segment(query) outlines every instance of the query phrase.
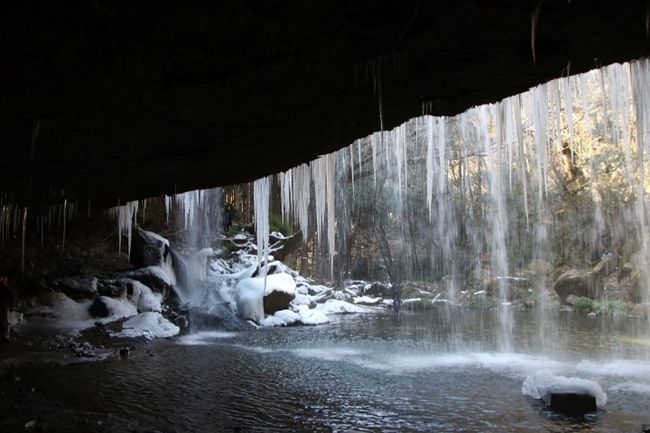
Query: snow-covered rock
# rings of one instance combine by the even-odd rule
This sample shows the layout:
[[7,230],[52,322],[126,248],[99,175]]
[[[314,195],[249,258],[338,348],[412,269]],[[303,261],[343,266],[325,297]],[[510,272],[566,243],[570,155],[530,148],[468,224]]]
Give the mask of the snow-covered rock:
[[[263,279],[257,278],[245,278],[238,283],[235,290],[236,294],[235,296],[238,315],[239,314],[242,318],[251,320],[257,323],[261,323],[264,318],[264,307],[263,303],[264,291]],[[262,280],[260,285],[260,280]]]
[[104,318],[110,317],[113,320],[126,317],[130,317],[138,314],[136,306],[128,300],[123,298],[112,298],[104,296],[98,296],[90,306],[88,311],[94,316]]
[[[551,409],[570,412],[581,412],[580,408],[585,406],[585,396],[594,398],[597,407],[603,407],[607,401],[607,396],[598,383],[590,380],[572,377],[572,378],[554,375],[548,371],[541,371],[527,377],[524,382],[522,388],[522,393],[536,399],[542,399]],[[553,396],[562,396],[561,402],[561,406],[553,407]],[[571,405],[573,404],[577,405],[572,410]]]
[[329,299],[324,303],[316,305],[316,309],[324,314],[339,314],[362,313],[371,313],[376,312],[369,308],[356,305],[350,303],[345,301],[334,299]]
[[300,318],[300,322],[305,325],[315,325],[324,324],[329,322],[329,318],[322,312],[316,309],[310,309],[306,306],[301,306],[298,311]]
[[383,298],[379,297],[361,296],[353,298],[353,300],[354,304],[369,305],[376,305],[382,302]]
[[283,273],[261,277],[246,278],[239,281],[236,287],[236,301],[237,309],[241,317],[260,323],[264,316],[265,311],[270,314],[283,309],[286,309],[295,296],[295,282],[291,276]]
[[272,327],[285,326],[288,324],[280,318],[275,316],[276,315],[269,315],[260,321],[260,325],[264,327]]
[[138,337],[143,336],[150,339],[155,338],[166,338],[176,335],[180,332],[180,328],[167,320],[160,313],[154,312],[144,312],[125,321],[122,326],[122,330],[112,335],[119,337]]
[[281,310],[276,312],[274,316],[278,318],[288,325],[294,324],[300,320],[300,315],[292,310],[286,309],[285,310]]
[[129,288],[130,298],[137,308],[138,312],[162,312],[162,295],[155,293],[147,286],[137,281],[132,281]]

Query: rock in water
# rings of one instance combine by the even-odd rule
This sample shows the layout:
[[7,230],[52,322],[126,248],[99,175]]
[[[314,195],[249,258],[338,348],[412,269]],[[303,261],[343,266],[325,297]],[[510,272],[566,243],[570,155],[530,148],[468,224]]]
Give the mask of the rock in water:
[[527,377],[522,387],[522,393],[536,399],[541,399],[551,410],[564,413],[577,414],[583,414],[588,412],[592,412],[605,405],[607,397],[598,383],[585,379],[556,376],[547,371],[543,371],[534,374]]
[[582,414],[596,411],[597,409],[596,399],[594,395],[584,393],[566,392],[557,392],[549,391],[544,397],[543,399],[546,405],[552,410],[558,412],[572,414]]

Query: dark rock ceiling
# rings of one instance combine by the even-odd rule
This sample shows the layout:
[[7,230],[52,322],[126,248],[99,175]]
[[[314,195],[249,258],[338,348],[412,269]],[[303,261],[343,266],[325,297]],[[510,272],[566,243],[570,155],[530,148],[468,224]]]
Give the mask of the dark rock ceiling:
[[[87,199],[106,204],[159,194],[246,181],[288,168],[334,150],[379,129],[378,101],[373,87],[381,82],[384,125],[387,129],[421,113],[424,102],[434,114],[456,114],[473,105],[492,102],[566,73],[568,63],[573,74],[602,65],[648,55],[647,1],[526,1],[522,0],[466,1],[396,1],[274,0],[262,1],[76,0],[3,0],[0,4],[0,191],[9,193],[15,202],[34,204]],[[539,6],[535,65],[531,53],[531,16]]]

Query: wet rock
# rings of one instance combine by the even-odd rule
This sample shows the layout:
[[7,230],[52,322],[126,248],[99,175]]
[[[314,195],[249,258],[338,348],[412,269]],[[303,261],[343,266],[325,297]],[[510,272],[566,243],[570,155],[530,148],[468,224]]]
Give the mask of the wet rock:
[[94,317],[104,318],[109,316],[110,314],[109,308],[106,301],[104,300],[108,297],[100,296],[95,299],[89,308],[89,313]]
[[617,275],[617,279],[619,283],[627,279],[631,275],[634,270],[634,269],[631,263],[626,263],[621,266]]
[[130,355],[130,351],[128,347],[124,347],[126,348],[120,348],[118,352],[119,357],[122,359],[128,359],[129,355]]
[[363,294],[368,296],[379,297],[391,297],[391,291],[389,286],[384,284],[380,282],[375,282],[365,286],[363,290]]
[[98,294],[103,296],[114,297],[121,297],[126,293],[128,280],[123,279],[119,280],[113,279],[108,280],[99,280],[97,286]]
[[553,271],[553,266],[549,262],[539,259],[532,259],[528,264],[523,272],[529,278],[535,276],[549,276]]
[[600,298],[602,290],[602,284],[600,279],[596,273],[592,270],[577,270],[573,269],[565,272],[555,281],[553,288],[562,301],[566,301],[567,297],[572,295],[594,299]]
[[69,277],[56,280],[53,283],[55,288],[74,300],[91,299],[98,293],[98,281],[96,277],[79,276],[81,277]]
[[233,331],[250,328],[245,321],[236,316],[229,306],[228,302],[224,302],[208,306],[193,306],[184,313],[188,316],[182,315],[177,316],[173,321],[179,328],[183,329],[183,324],[186,327],[191,326],[193,330],[204,329],[222,329],[228,331]]
[[552,411],[570,414],[583,414],[596,411],[597,409],[597,404],[595,396],[587,393],[567,392],[550,392],[545,395],[543,399],[546,404]]
[[273,314],[278,311],[283,310],[288,308],[290,303],[294,299],[295,295],[284,291],[274,291],[268,294],[263,297],[264,312],[267,314]]
[[134,266],[139,268],[151,266],[160,266],[168,261],[170,252],[170,245],[168,240],[155,233],[136,227],[133,233],[130,255],[129,259]]
[[642,318],[645,319],[650,318],[650,304],[637,304],[632,308],[629,314],[629,316],[638,318]]
[[127,274],[129,278],[136,280],[147,286],[157,293],[167,294],[173,291],[173,280],[163,269],[157,266],[150,266],[148,267],[139,269],[132,271]]
[[650,433],[650,424],[643,424],[641,428],[641,433]]
[[593,270],[599,277],[603,278],[611,274],[615,271],[619,261],[617,256],[609,252],[602,255],[600,262],[595,266]]
[[95,317],[103,318],[111,316],[122,317],[129,317],[138,314],[137,307],[130,302],[123,299],[116,299],[104,296],[98,296],[93,302],[87,311]]
[[528,294],[528,290],[531,286],[531,282],[528,278],[511,276],[507,276],[505,277],[493,277],[488,283],[486,288],[488,295],[492,296],[498,299],[501,299],[501,287],[504,288],[506,298],[510,301],[525,298]]

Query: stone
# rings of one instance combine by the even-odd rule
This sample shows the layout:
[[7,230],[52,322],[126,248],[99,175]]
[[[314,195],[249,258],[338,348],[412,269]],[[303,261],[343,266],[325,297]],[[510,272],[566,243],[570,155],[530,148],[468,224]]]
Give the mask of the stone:
[[273,291],[263,297],[264,312],[267,314],[273,314],[278,311],[283,310],[288,308],[290,303],[296,295],[282,291]]
[[54,288],[62,292],[74,300],[91,299],[97,295],[98,291],[98,281],[96,277],[81,276],[77,277],[69,277],[58,279],[53,282]]
[[631,263],[627,262],[621,266],[617,275],[617,279],[619,283],[623,281],[631,275],[634,269]]
[[600,262],[595,266],[593,270],[599,277],[603,278],[609,275],[615,271],[618,264],[618,257],[612,253],[605,253],[601,258]]
[[110,316],[110,311],[109,307],[105,301],[106,297],[100,296],[95,299],[89,308],[89,313],[94,317],[104,318]]
[[140,227],[136,227],[133,233],[130,255],[129,259],[132,264],[137,268],[152,266],[161,266],[166,263],[170,258],[170,245],[168,240],[155,233],[141,229]]
[[384,284],[380,282],[373,282],[373,283],[365,286],[363,290],[363,294],[368,296],[379,297],[391,297],[391,291],[389,286]]
[[97,289],[99,295],[111,297],[118,297],[122,296],[126,293],[127,287],[127,280],[123,279],[111,279],[109,280],[98,280]]
[[583,414],[596,411],[597,407],[596,399],[594,395],[584,393],[564,392],[549,392],[543,397],[545,403],[552,411],[569,414]]
[[562,301],[566,302],[568,295],[574,295],[578,297],[585,297],[593,299],[599,299],[602,292],[602,284],[600,279],[596,273],[592,270],[579,270],[573,269],[565,272],[555,281],[553,288]]
[[132,279],[136,280],[151,288],[155,292],[166,294],[173,292],[173,279],[161,268],[157,266],[149,266],[149,267],[139,269],[129,272],[127,276]]
[[126,348],[120,348],[118,352],[119,357],[122,359],[128,359],[129,355],[130,355],[130,351],[128,347],[124,347]]

